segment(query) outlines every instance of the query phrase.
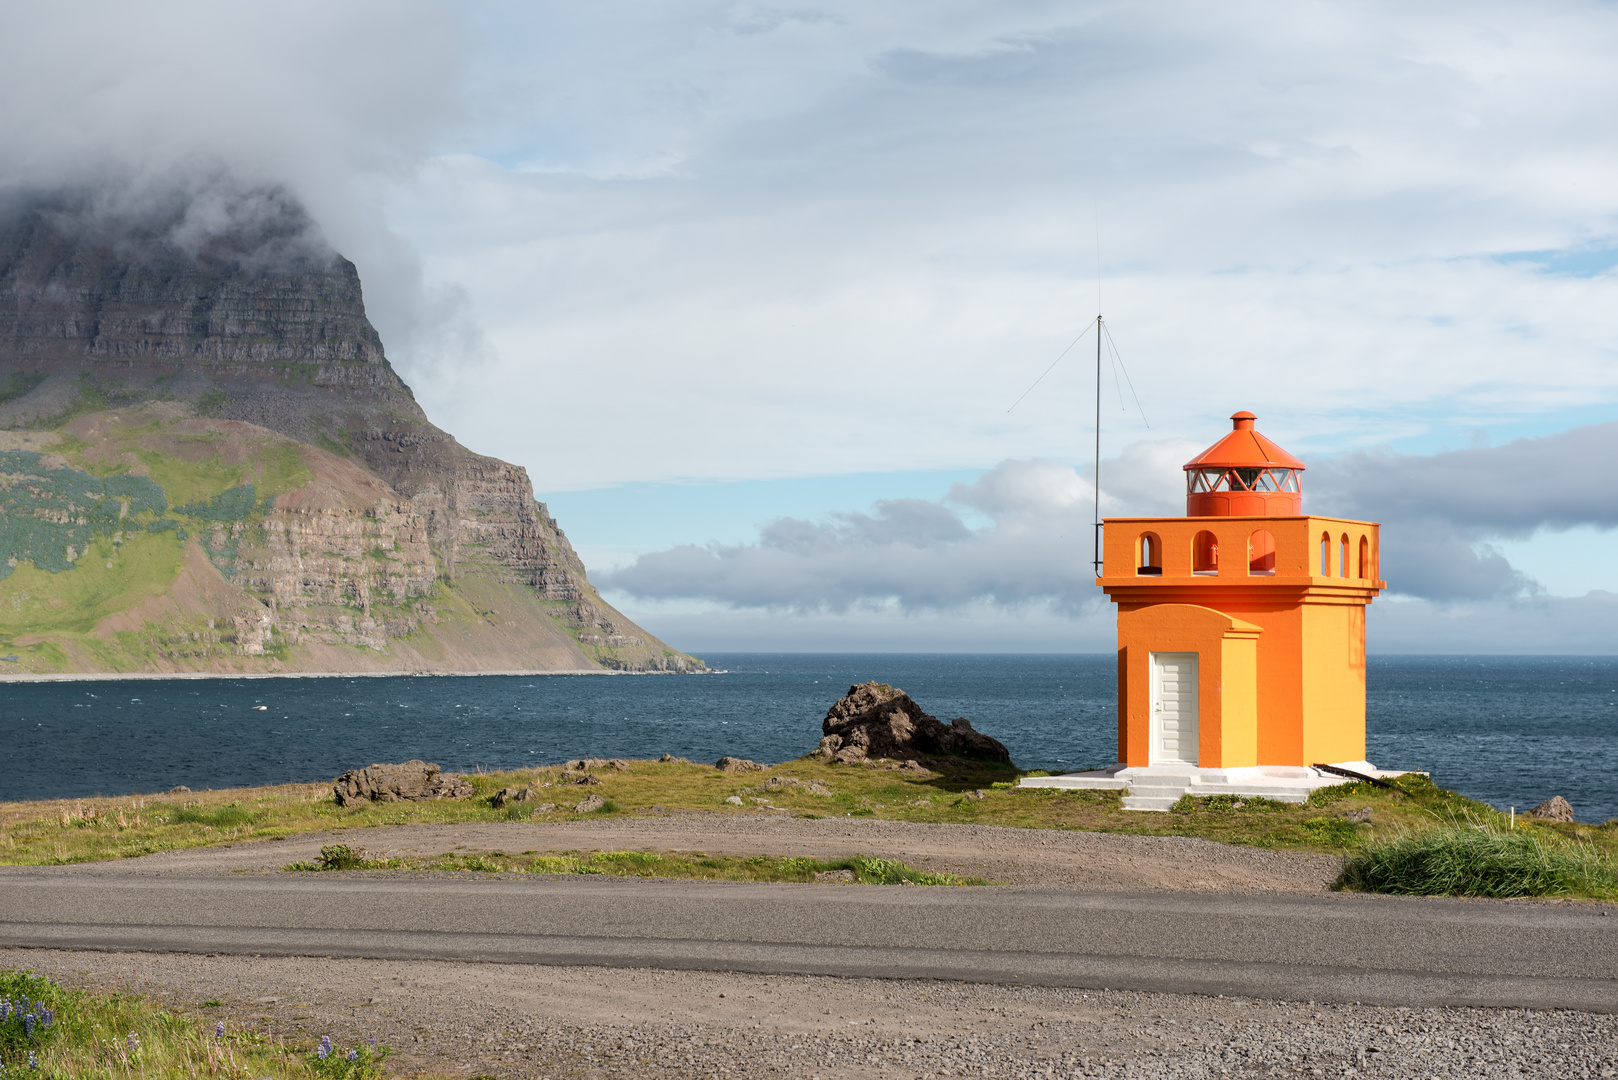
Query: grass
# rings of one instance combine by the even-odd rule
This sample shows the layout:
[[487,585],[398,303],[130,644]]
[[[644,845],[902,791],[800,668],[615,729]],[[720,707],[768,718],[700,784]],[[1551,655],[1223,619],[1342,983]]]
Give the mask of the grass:
[[[834,765],[810,757],[745,774],[722,774],[710,765],[635,761],[625,769],[597,768],[598,785],[570,784],[577,776],[558,767],[469,775],[476,795],[468,800],[336,806],[328,783],[166,794],[0,804],[0,864],[41,865],[93,861],[318,831],[349,831],[333,840],[363,847],[361,830],[376,826],[577,819],[572,807],[594,793],[608,801],[594,816],[776,814],[809,817],[861,817],[929,823],[958,823],[1200,838],[1261,847],[1345,854],[1411,833],[1427,832],[1459,814],[1486,821],[1495,811],[1413,776],[1403,780],[1408,795],[1353,783],[1322,789],[1305,806],[1225,796],[1186,799],[1169,814],[1122,811],[1116,793],[1013,788],[1014,770],[963,761],[929,773]],[[1618,823],[1598,827],[1519,820],[1519,830],[1580,841],[1607,855],[1618,853]],[[503,788],[529,787],[539,799],[495,809],[488,797]],[[1358,825],[1343,815],[1368,809],[1372,822]],[[553,803],[555,809],[536,813],[534,803]]]
[[71,570],[53,574],[22,562],[0,584],[0,633],[88,633],[104,616],[127,609],[146,597],[164,593],[179,573],[183,552],[173,533],[151,533],[131,530],[119,546],[109,537],[97,537]]
[[[8,1018],[0,1024],[0,1075],[48,1080],[127,1080],[183,1077],[237,1080],[270,1077],[280,1080],[378,1080],[388,1050],[362,1045],[331,1049],[322,1057],[318,1044],[302,1050],[268,1038],[257,1031],[163,1010],[139,997],[118,992],[96,993],[65,988],[30,971],[0,970],[0,997],[9,1002]],[[33,1017],[32,1023],[24,1021],[23,1010]]]
[[898,861],[857,855],[839,859],[788,857],[711,855],[701,852],[644,852],[636,851],[545,853],[530,851],[515,856],[502,852],[458,853],[416,858],[369,858],[364,851],[342,843],[323,847],[319,860],[289,864],[287,871],[374,870],[426,870],[565,875],[598,875],[695,880],[806,883],[822,879],[817,875],[845,872],[862,884],[908,884],[936,886],[987,885],[984,879],[916,869]]
[[1405,895],[1484,897],[1490,898],[1557,897],[1618,900],[1618,860],[1611,849],[1599,850],[1588,838],[1570,837],[1529,823],[1517,828],[1502,827],[1498,813],[1489,816],[1457,815],[1425,831],[1411,831],[1362,845],[1345,863],[1337,889]]

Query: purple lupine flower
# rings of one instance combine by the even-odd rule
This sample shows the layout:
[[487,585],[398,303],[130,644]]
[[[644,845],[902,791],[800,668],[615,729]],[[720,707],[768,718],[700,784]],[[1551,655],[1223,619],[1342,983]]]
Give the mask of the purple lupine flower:
[[316,1052],[318,1059],[323,1061],[329,1056],[332,1051],[332,1044],[329,1036],[323,1036]]
[[221,1020],[216,1023],[215,1036],[216,1034],[216,1039],[222,1039],[225,1032],[225,1023]]
[[31,1071],[37,1071],[38,1067],[38,1062],[37,1053],[30,1051],[28,1059],[28,1066]]
[[35,1025],[35,1016],[31,1013],[26,1013],[23,1015],[24,1037],[31,1037],[33,1033]]
[[349,1050],[345,1060],[352,1061],[357,1061],[359,1057],[359,1052],[357,1048]]
[[43,1023],[46,1028],[53,1026],[56,1016],[55,1010],[47,1008],[44,1011]]
[[142,1045],[138,1034],[134,1032],[130,1032],[127,1037],[128,1049],[132,1052],[138,1051]]
[[11,1009],[11,1003],[9,999],[0,999],[0,1024],[9,1020]]

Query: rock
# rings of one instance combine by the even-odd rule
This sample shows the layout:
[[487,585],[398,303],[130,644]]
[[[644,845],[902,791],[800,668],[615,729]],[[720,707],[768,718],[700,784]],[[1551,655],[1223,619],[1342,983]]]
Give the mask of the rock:
[[826,760],[850,765],[868,759],[885,758],[917,762],[935,757],[962,757],[1006,764],[1011,762],[1009,751],[1002,743],[975,730],[967,719],[957,718],[947,725],[925,712],[904,692],[886,684],[869,682],[851,687],[847,695],[831,706],[823,723],[823,737],[815,753]]
[[579,785],[600,785],[602,782],[596,775],[587,773],[579,776],[565,778],[563,782],[568,784]]
[[171,795],[192,793],[192,789],[184,785],[178,785],[168,790],[166,793]]
[[1361,807],[1344,812],[1341,816],[1345,820],[1356,823],[1371,823],[1373,816],[1373,812],[1371,807]]
[[732,794],[723,800],[726,804],[738,806],[744,805],[741,796]]
[[439,765],[415,759],[399,764],[374,764],[363,769],[350,770],[341,775],[334,784],[334,793],[338,805],[343,806],[364,802],[421,801],[448,798],[466,798],[473,794],[472,785],[458,774],[441,773]]
[[1557,795],[1552,797],[1529,811],[1528,816],[1537,819],[1571,823],[1574,819],[1573,807],[1561,796]]
[[537,798],[531,789],[525,788],[519,789],[503,788],[492,797],[491,801],[494,808],[502,808],[509,804],[527,802]]
[[808,781],[794,778],[776,776],[755,787],[747,790],[754,792],[776,792],[786,790],[795,790],[822,797],[830,797],[834,794],[819,778]]
[[547,802],[548,803],[542,803],[535,807],[533,814],[547,813],[556,810],[556,804]]
[[572,771],[582,771],[607,767],[609,763],[606,759],[594,758],[570,760],[566,763],[565,768]]
[[657,760],[661,763],[672,763],[691,764],[690,759],[683,757],[676,757],[666,752]]
[[726,756],[718,759],[715,767],[721,771],[729,773],[759,771],[763,771],[765,766],[749,760]]
[[814,879],[817,883],[853,884],[856,880],[855,876],[851,870],[845,869],[841,870],[815,872]]
[[973,800],[980,800],[986,798],[988,792],[983,789],[978,789],[963,793],[962,799]]
[[573,812],[581,814],[592,812],[599,810],[605,806],[605,799],[597,794],[593,794],[573,806]]

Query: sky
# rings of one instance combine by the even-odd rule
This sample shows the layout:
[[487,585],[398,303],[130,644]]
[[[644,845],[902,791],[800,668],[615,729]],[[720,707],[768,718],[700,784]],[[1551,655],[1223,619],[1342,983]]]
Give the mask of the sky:
[[1183,462],[1221,436],[1238,408],[1306,464],[1306,510],[1382,521],[1388,592],[1369,613],[1371,652],[1618,652],[1618,142],[1618,9],[1611,4],[1184,2],[510,3],[75,4],[0,3],[0,187],[92,183],[125,200],[221,184],[285,186],[360,269],[373,322],[430,416],[472,449],[522,464],[612,603],[681,649],[1109,651],[1113,614],[1088,577],[1096,472],[1094,315],[1105,314],[1098,501],[1106,514],[1180,513]]

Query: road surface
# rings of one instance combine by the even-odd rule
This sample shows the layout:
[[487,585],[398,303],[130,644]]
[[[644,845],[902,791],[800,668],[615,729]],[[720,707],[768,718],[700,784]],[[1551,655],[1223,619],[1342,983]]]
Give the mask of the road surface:
[[1401,1005],[1499,1005],[1618,1011],[1618,921],[1609,905],[1426,899],[1324,894],[1127,892],[1089,893],[1030,887],[932,887],[738,884],[588,877],[519,879],[417,874],[88,875],[65,869],[18,868],[0,872],[0,946],[552,964],[939,979]]

